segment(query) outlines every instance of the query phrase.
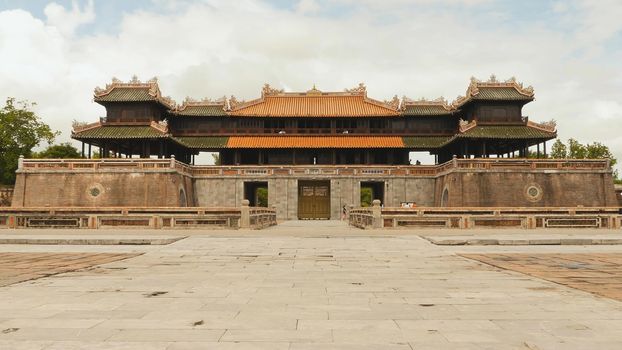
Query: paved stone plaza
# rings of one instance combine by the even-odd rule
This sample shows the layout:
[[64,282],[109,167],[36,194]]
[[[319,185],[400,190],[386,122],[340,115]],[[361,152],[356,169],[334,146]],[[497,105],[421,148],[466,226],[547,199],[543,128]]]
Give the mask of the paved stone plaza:
[[[0,245],[0,256],[54,253],[60,260],[78,252],[96,266],[77,265],[75,270],[0,287],[0,349],[404,349],[620,349],[622,345],[622,305],[619,301],[529,275],[496,267],[463,256],[506,263],[513,258],[515,265],[540,264],[535,270],[546,270],[567,254],[581,258],[593,256],[604,265],[613,283],[620,285],[619,265],[622,245],[579,246],[436,246],[418,235],[433,233],[428,230],[360,230],[347,227],[343,222],[322,221],[318,222],[289,222],[263,231],[105,231],[107,237],[128,235],[189,236],[169,245]],[[27,231],[42,236],[99,234],[92,231],[43,231]],[[93,254],[118,254],[124,259],[99,265]],[[602,273],[592,260],[589,270],[576,261],[571,273]],[[6,231],[2,235],[18,235],[26,231]],[[529,231],[516,231],[516,236],[527,236]]]

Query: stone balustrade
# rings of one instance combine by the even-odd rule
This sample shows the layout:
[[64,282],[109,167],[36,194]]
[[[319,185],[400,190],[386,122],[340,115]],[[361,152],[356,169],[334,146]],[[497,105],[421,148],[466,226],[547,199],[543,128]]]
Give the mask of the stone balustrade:
[[556,159],[517,159],[495,158],[462,159],[456,158],[443,164],[433,165],[272,165],[212,166],[199,165],[195,166],[176,161],[174,157],[170,159],[136,159],[118,158],[96,159],[21,159],[18,173],[32,171],[40,172],[51,171],[100,171],[104,170],[117,171],[175,171],[191,177],[260,177],[297,176],[306,175],[318,177],[359,176],[405,176],[434,177],[452,171],[466,170],[471,171],[496,169],[497,170],[522,170],[536,171],[540,170],[581,171],[611,171],[610,163],[608,159],[586,160]]
[[221,228],[236,229],[241,228],[260,229],[276,225],[276,210],[272,208],[263,208],[249,207],[244,205],[240,208],[167,207],[151,208],[144,207],[140,208],[113,207],[105,208],[70,207],[44,208],[0,208],[0,228],[77,228],[100,229],[111,228],[172,229],[197,228]]
[[349,225],[365,229],[370,228],[450,228],[465,229],[491,227],[500,228],[521,228],[526,229],[549,228],[593,228],[620,229],[622,225],[622,208],[614,207],[602,207],[548,208],[544,207],[534,208],[489,208],[483,207],[469,208],[380,208],[379,202],[374,203],[372,207],[350,209]]

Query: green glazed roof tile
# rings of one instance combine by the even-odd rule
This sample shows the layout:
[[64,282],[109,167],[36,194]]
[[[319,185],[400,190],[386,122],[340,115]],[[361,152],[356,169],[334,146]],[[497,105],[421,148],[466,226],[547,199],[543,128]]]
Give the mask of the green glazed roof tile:
[[90,129],[73,134],[71,138],[78,139],[143,139],[167,137],[167,134],[149,126],[101,126],[96,128]]
[[407,137],[402,137],[405,148],[439,148],[443,146],[449,142],[453,138],[450,136],[411,136]]
[[479,100],[526,100],[530,101],[534,98],[522,94],[513,87],[479,87],[479,92],[472,97],[472,99]]
[[157,101],[157,98],[149,94],[150,88],[123,87],[116,87],[109,93],[102,96],[97,97],[96,96],[94,100],[98,102],[134,102],[153,101]]
[[200,105],[196,106],[186,106],[184,109],[175,111],[174,114],[181,116],[225,116],[227,115],[223,109],[223,105]]
[[413,115],[421,116],[440,115],[448,115],[452,113],[452,111],[446,109],[442,106],[438,105],[405,105],[404,115],[410,116]]
[[527,126],[518,125],[508,126],[483,126],[479,125],[465,132],[457,135],[458,137],[469,138],[517,139],[542,138],[550,139],[556,137],[556,133],[550,132]]
[[229,137],[205,136],[203,137],[173,137],[173,139],[182,145],[189,148],[196,149],[224,148],[226,148],[228,141]]

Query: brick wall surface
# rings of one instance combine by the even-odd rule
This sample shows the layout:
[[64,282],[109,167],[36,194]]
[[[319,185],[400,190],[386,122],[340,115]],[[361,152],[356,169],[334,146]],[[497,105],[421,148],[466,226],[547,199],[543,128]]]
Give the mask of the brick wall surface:
[[174,171],[96,171],[84,172],[67,170],[59,171],[33,171],[18,173],[13,202],[13,207],[60,206],[91,207],[98,206],[143,206],[148,207],[181,206],[184,202],[188,206],[221,207],[239,207],[244,197],[244,182],[261,181],[268,183],[268,205],[276,207],[279,220],[297,219],[298,205],[298,180],[331,180],[331,219],[340,219],[343,205],[360,207],[360,186],[362,181],[383,181],[385,186],[384,206],[397,208],[403,202],[414,202],[418,206],[442,206],[443,193],[447,191],[446,206],[501,207],[611,206],[620,205],[616,196],[610,171],[585,171],[581,172],[549,170],[543,171],[473,170],[460,169],[436,177],[390,175],[350,176],[351,175],[313,177],[308,175],[296,175],[191,177]]

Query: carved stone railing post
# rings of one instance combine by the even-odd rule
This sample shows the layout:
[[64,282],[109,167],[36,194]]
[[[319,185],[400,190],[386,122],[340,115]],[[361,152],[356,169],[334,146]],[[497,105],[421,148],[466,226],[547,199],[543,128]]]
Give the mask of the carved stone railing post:
[[22,155],[20,155],[18,161],[18,169],[22,169],[24,164],[24,156]]
[[240,224],[240,228],[250,228],[250,213],[249,200],[245,199],[243,199],[241,203],[241,207],[240,212],[241,210]]
[[382,215],[381,204],[380,200],[377,199],[372,201],[372,208],[373,224],[372,228],[382,228],[383,226]]
[[170,167],[174,169],[175,168],[175,164],[176,158],[175,160],[175,155],[173,155],[175,154],[171,155],[170,163]]

